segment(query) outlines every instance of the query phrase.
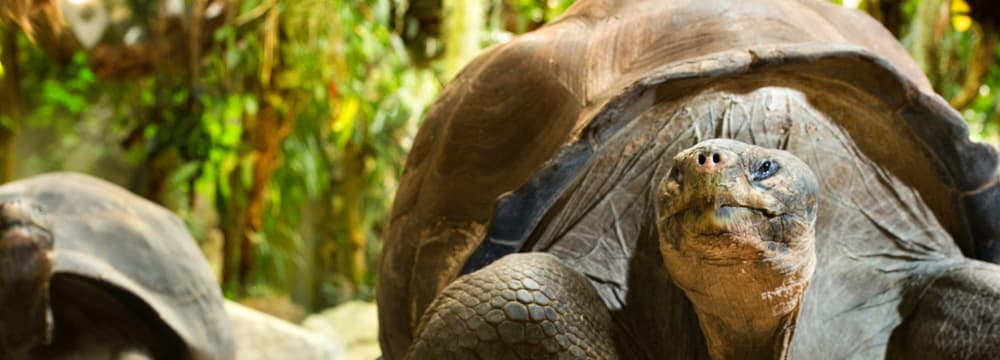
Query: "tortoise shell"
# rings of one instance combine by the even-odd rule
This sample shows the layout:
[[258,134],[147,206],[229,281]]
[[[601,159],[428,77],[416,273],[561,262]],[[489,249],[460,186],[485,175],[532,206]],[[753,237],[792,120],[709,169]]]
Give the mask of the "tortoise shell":
[[32,201],[42,207],[51,221],[54,240],[55,263],[51,289],[57,341],[60,333],[60,309],[75,306],[79,303],[100,300],[78,292],[95,289],[86,282],[108,291],[101,298],[136,307],[148,317],[140,321],[169,327],[168,337],[176,336],[187,349],[186,354],[191,359],[230,359],[234,357],[234,348],[229,321],[223,306],[223,297],[206,259],[180,219],[172,213],[115,185],[86,175],[71,173],[53,173],[17,181],[0,186],[0,202],[17,198]]
[[721,137],[788,150],[807,161],[823,182],[817,231],[819,264],[802,318],[817,319],[845,313],[832,322],[806,321],[799,327],[843,334],[826,342],[812,338],[792,349],[808,353],[817,349],[845,356],[876,356],[887,332],[861,324],[873,312],[894,313],[887,298],[900,297],[910,272],[895,270],[892,258],[929,259],[964,255],[994,261],[1000,260],[1000,187],[995,149],[968,141],[968,131],[960,115],[933,91],[927,79],[889,32],[861,12],[818,1],[579,1],[554,23],[483,52],[449,83],[428,113],[410,152],[385,236],[378,288],[380,339],[387,359],[403,356],[423,312],[436,295],[459,274],[471,272],[510,252],[548,251],[591,280],[638,354],[703,354],[704,343],[686,298],[669,285],[655,241],[655,185],[665,174],[675,153],[704,139]]

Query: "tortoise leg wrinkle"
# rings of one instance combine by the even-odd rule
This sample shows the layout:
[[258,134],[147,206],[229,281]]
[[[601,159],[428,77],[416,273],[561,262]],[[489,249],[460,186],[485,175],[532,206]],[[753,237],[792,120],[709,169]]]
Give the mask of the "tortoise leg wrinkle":
[[617,359],[612,334],[610,313],[590,283],[580,275],[564,265],[554,256],[541,253],[510,254],[482,269],[457,279],[436,298],[422,318],[413,344],[408,351],[408,359]]
[[891,359],[996,359],[1000,354],[1000,282],[1000,266],[977,261],[969,261],[944,271],[916,296],[915,307],[909,317],[892,332],[886,358]]

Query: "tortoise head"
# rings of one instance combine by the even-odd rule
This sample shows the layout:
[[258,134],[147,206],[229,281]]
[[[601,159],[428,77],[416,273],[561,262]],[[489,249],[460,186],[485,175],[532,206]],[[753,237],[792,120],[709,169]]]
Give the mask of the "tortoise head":
[[731,140],[716,139],[702,142],[676,155],[672,169],[660,185],[658,230],[665,267],[675,284],[684,291],[694,306],[710,347],[723,348],[718,342],[733,338],[750,339],[761,337],[764,344],[735,346],[742,351],[767,345],[768,339],[797,316],[800,303],[815,267],[814,236],[817,182],[808,166],[788,152],[763,148]]
[[53,240],[48,221],[41,208],[27,201],[17,200],[0,203],[0,358],[26,358],[29,351],[36,346],[49,343],[51,339],[52,319],[49,303],[49,285],[53,270]]

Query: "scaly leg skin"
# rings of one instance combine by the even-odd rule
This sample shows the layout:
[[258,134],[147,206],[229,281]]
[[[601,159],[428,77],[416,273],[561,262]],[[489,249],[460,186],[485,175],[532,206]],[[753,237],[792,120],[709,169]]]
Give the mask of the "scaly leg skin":
[[407,354],[408,359],[617,359],[611,329],[612,323],[608,310],[590,283],[579,274],[564,265],[553,255],[541,253],[511,254],[484,268],[455,280],[436,298],[422,318],[417,330],[417,335]]
[[913,313],[893,332],[887,354],[888,359],[995,359],[1000,353],[1000,281],[1000,266],[976,261],[969,262],[947,270],[933,280],[931,284],[920,295]]

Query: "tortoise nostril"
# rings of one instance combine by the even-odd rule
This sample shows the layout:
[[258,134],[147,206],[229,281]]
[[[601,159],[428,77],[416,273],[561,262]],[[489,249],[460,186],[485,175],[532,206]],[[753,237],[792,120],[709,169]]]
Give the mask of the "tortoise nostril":
[[703,154],[699,154],[698,157],[698,163],[699,165],[703,165],[705,163],[706,159],[705,155]]
[[719,154],[717,153],[713,153],[712,158],[713,162],[717,164],[721,162],[721,158]]

